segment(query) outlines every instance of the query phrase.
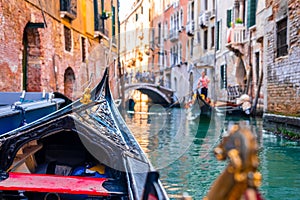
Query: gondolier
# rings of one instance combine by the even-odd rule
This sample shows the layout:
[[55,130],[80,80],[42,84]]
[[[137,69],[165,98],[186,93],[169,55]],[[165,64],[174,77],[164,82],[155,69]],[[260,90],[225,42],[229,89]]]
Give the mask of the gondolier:
[[201,75],[201,76],[198,81],[197,86],[198,89],[201,88],[201,92],[200,93],[204,95],[204,100],[206,100],[208,93],[208,85],[210,81],[208,77],[207,76],[205,71],[203,71]]

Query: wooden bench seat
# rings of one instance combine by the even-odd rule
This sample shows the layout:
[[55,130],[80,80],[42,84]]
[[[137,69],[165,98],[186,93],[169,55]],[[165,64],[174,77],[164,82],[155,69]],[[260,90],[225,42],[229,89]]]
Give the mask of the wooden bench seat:
[[63,176],[43,174],[14,173],[10,171],[8,178],[0,182],[0,190],[19,191],[43,192],[47,193],[48,192],[60,193],[65,194],[81,194],[103,196],[109,196],[113,194],[118,195],[124,194],[120,191],[109,191],[103,187],[103,183],[109,179],[105,178],[95,178],[91,177],[71,176]]
[[[32,156],[43,147],[41,144],[37,144],[39,145],[29,145],[24,148],[21,149],[16,156],[13,163],[9,169],[8,171],[13,171],[26,162],[26,160]],[[31,165],[35,165],[35,161],[33,161]],[[32,159],[34,159],[33,157]]]

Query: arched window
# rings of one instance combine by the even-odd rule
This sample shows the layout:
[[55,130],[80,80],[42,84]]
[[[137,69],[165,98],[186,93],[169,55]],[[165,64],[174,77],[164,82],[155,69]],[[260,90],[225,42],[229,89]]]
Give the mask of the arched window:
[[42,86],[41,79],[42,74],[41,71],[41,39],[37,28],[30,26],[29,22],[24,29],[23,42],[24,47],[23,50],[23,90],[25,90],[29,92],[39,92],[42,90],[41,87]]
[[64,77],[64,94],[71,99],[73,99],[73,93],[75,81],[75,76],[74,72],[71,67],[69,67],[65,70]]

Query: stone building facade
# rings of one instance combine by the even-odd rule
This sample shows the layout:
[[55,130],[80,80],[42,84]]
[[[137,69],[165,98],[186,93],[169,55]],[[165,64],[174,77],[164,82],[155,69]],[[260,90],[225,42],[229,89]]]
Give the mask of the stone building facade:
[[267,87],[265,88],[267,95],[265,101],[265,111],[270,113],[299,116],[300,112],[300,65],[299,67],[300,59],[300,22],[299,24],[300,17],[300,6],[299,1],[295,0],[282,1],[272,1],[266,0],[266,18],[267,22],[265,28],[265,38],[264,43],[266,56],[264,61],[265,63],[265,73],[267,77],[266,81]]
[[128,74],[130,81],[135,81],[134,78],[137,73],[141,73],[145,71],[149,71],[148,66],[149,46],[150,36],[150,23],[149,19],[150,11],[151,6],[149,1],[139,0],[134,2],[129,12],[120,23],[120,40],[122,41],[120,44],[120,56],[122,67],[124,68],[124,72]]
[[18,0],[8,1],[0,0],[0,7],[0,91],[40,91],[53,92],[57,91],[63,93],[73,99],[77,97],[92,80],[91,86],[95,85],[101,77],[104,68],[108,65],[112,68],[111,72],[113,75],[117,65],[118,47],[116,38],[112,39],[118,32],[118,1],[116,0],[104,4],[103,0],[94,1],[74,0],[59,1],[33,0],[28,0],[20,1]]

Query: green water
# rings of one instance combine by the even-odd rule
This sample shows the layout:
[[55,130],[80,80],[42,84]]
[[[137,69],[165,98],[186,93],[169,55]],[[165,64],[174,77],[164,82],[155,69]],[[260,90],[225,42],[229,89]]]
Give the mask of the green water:
[[226,166],[226,161],[217,161],[214,156],[213,151],[214,147],[219,144],[221,138],[232,124],[238,123],[248,127],[257,136],[257,140],[259,145],[260,171],[263,179],[260,191],[264,199],[274,200],[283,199],[300,199],[300,144],[295,142],[290,142],[275,136],[271,133],[265,132],[262,127],[262,119],[250,119],[230,118],[220,115],[214,114],[211,118],[191,121],[187,120],[184,109],[176,109],[168,110],[158,107],[152,109],[150,114],[141,113],[126,115],[125,120],[131,130],[139,142],[154,166],[160,173],[161,180],[171,200],[172,199],[179,199],[183,193],[187,193],[195,199],[201,199],[205,196],[214,180]]

